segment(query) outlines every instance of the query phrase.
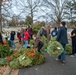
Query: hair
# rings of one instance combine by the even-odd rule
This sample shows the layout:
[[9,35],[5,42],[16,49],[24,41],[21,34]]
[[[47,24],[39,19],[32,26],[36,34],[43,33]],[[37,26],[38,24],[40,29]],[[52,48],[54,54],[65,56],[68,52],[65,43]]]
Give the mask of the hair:
[[62,21],[61,23],[64,27],[66,24],[66,22]]
[[28,31],[27,27],[25,30],[26,31]]
[[57,27],[55,27],[54,30],[57,30]]
[[1,31],[0,33],[0,39],[2,36]]
[[33,37],[37,37],[37,35],[35,34],[33,34]]
[[75,26],[76,28],[76,24],[72,24]]
[[0,34],[1,36],[1,31]]
[[27,27],[30,28],[30,26]]
[[74,22],[72,25],[72,28],[76,28],[76,24]]

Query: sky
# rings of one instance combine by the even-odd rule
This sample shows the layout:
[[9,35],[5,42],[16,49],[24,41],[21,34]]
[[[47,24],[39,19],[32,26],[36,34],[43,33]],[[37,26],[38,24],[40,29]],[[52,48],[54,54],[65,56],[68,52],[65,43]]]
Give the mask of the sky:
[[[23,21],[23,18],[26,18],[26,16],[28,16],[29,15],[29,12],[30,11],[29,8],[25,8],[25,6],[27,6],[28,4],[27,4],[27,1],[30,1],[30,0],[12,0],[11,10],[8,11],[11,13],[11,17],[14,15],[18,16],[20,14],[20,16]],[[53,14],[53,10],[52,10],[53,8],[50,7],[49,8],[46,8],[46,7],[42,6],[40,8],[38,7],[38,8],[36,8],[36,10],[37,12],[34,12],[34,20],[38,20],[38,21],[51,21],[50,17],[48,15],[46,15],[46,13],[50,13],[50,14]],[[34,4],[34,1],[37,1],[37,0],[32,0]],[[53,0],[48,0],[51,1],[54,4]],[[46,19],[44,17],[41,17],[41,16],[45,16],[46,17]],[[62,3],[64,0],[60,0]],[[24,11],[20,9],[24,9]],[[20,2],[23,1],[23,3]],[[45,3],[44,5],[47,4]],[[40,0],[41,2],[42,0]],[[23,13],[21,13],[23,11]],[[38,10],[38,11],[37,10]],[[27,12],[28,12],[28,13]],[[21,13],[21,14],[20,13]]]
[[[27,4],[27,1],[30,1],[30,0],[12,0],[11,10],[8,11],[11,13],[11,18],[14,15],[18,16],[20,14],[20,16],[21,18],[26,18],[27,15],[29,15],[29,12],[30,11],[29,8],[25,8],[25,4],[27,6],[28,4]],[[40,8],[38,7],[36,9],[37,12],[34,12],[34,20],[38,20],[38,21],[47,21],[49,19],[49,17],[47,17],[46,13],[52,13],[52,10],[43,6],[40,6]],[[20,9],[25,9],[23,13],[21,13],[23,10]],[[37,1],[37,0],[32,0],[33,2],[32,2],[34,4],[34,1]],[[44,18],[44,17],[41,17],[41,16],[45,16],[47,19]],[[23,3],[20,2],[23,1]],[[42,1],[42,0],[39,0]],[[53,2],[52,0],[51,1]],[[28,11],[28,13],[27,12]],[[48,11],[46,12],[46,11]],[[38,10],[38,11],[37,10]],[[20,13],[21,13],[21,14]]]
[[[40,21],[44,20],[42,21],[50,21],[51,20],[49,16],[45,14],[47,13],[51,13],[49,14],[53,13],[53,9],[52,11],[53,7],[51,10],[51,6],[50,8],[47,8],[43,6],[40,6],[42,7],[35,9],[39,11],[35,12],[34,13],[35,17],[34,15],[34,20],[38,19],[36,20]],[[20,2],[21,0],[17,0],[13,0],[13,4],[16,5],[15,1],[17,1],[17,5],[19,6],[13,6],[12,8],[13,14],[18,15],[21,13],[19,12],[23,12],[19,9],[23,9],[26,4],[27,7],[27,4],[28,6],[27,1],[31,1],[29,0],[22,0],[24,2],[22,3]],[[27,14],[28,16],[29,14],[25,12],[29,11],[28,7],[27,9],[26,7],[24,11],[26,11],[20,15],[22,18],[26,18]],[[51,1],[54,5],[54,1],[52,0],[48,0]],[[34,1],[38,1],[36,0],[32,0],[33,2],[32,3],[34,4]],[[60,2],[63,2],[65,0],[60,0]],[[46,18],[46,19],[43,17],[40,16],[45,16]],[[42,1],[43,0],[41,0],[41,1]]]
[[[40,18],[40,16],[43,16],[47,14],[45,13],[47,10],[48,13],[50,9],[44,8],[46,7],[43,7],[35,9],[39,11],[35,12],[34,13],[35,17],[34,15],[34,20],[37,19],[41,21],[46,19],[43,18]],[[27,4],[26,0],[25,0],[23,5],[20,1],[21,0],[15,0],[19,2],[17,3],[19,6],[18,7],[14,4],[16,4],[15,1],[13,0],[14,7],[13,5],[12,8],[13,14],[18,15],[23,11],[19,9],[21,8],[22,9],[24,8],[21,6],[27,5]],[[29,9],[25,9],[25,12],[24,14],[23,12],[20,16],[24,18],[27,18],[25,17],[30,14],[26,13],[28,10],[29,12]],[[33,2],[35,1],[37,0],[33,0]],[[44,11],[41,10],[45,10],[45,12]],[[27,10],[27,11],[26,11],[26,10]]]
[[19,13],[16,7],[14,6],[12,9],[13,13],[17,15],[19,14]]

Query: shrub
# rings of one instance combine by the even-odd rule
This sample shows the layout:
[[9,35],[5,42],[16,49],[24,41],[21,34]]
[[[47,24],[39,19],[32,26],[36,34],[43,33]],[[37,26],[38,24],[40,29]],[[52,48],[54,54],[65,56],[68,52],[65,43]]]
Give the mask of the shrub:
[[[18,69],[30,66],[44,63],[45,61],[45,56],[37,51],[38,50],[28,49],[26,50],[25,51],[22,55],[21,55],[13,59],[11,58],[13,57],[9,57],[10,61],[9,63],[8,61],[9,66],[14,69]],[[17,53],[16,53],[17,55],[19,54]],[[12,60],[12,61],[11,62],[11,60]]]
[[67,44],[66,47],[66,53],[67,55],[72,54],[72,45],[71,44]]
[[3,58],[9,56],[14,52],[10,51],[10,48],[7,42],[6,46],[5,46],[1,44],[0,45],[0,58]]

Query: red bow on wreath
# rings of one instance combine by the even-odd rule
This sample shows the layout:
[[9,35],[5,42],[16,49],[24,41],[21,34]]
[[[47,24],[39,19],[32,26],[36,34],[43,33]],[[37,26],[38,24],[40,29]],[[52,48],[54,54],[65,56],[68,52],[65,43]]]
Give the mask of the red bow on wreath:
[[6,46],[6,42],[3,42],[3,45]]

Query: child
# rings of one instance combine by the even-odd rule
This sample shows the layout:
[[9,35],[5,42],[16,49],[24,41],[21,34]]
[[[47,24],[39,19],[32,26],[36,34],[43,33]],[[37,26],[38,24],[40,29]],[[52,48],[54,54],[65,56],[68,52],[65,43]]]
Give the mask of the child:
[[44,44],[40,38],[35,35],[33,35],[33,38],[36,42],[35,48],[37,48],[38,52],[42,53],[40,52],[42,51],[40,51]]
[[16,49],[16,45],[14,41],[15,39],[15,31],[11,31],[10,36],[11,47],[12,46],[14,46],[15,51]]
[[52,37],[58,36],[57,35],[58,33],[57,28],[56,26],[53,31],[51,33]]

